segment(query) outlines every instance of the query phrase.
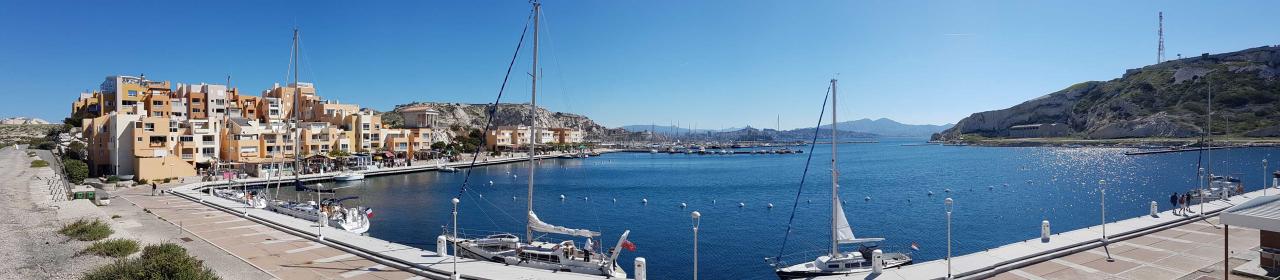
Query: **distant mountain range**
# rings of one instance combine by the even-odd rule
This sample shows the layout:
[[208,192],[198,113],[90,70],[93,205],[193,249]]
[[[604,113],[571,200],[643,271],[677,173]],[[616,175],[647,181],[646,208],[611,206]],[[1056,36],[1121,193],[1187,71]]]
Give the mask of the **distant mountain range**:
[[[927,137],[935,133],[938,133],[954,126],[953,124],[935,125],[919,125],[905,124],[886,118],[882,118],[874,120],[867,118],[859,120],[840,122],[836,126],[838,130],[869,133],[883,136],[900,137]],[[821,128],[830,128],[830,125],[825,125]]]
[[688,134],[693,133],[724,132],[738,131],[749,127],[740,127],[721,129],[694,129],[682,127],[658,125],[626,125],[619,128],[632,132],[647,132],[652,130],[655,133],[661,135]]
[[[879,136],[902,137],[927,137],[933,134],[938,133],[952,127],[954,124],[936,125],[917,125],[905,124],[886,118],[881,118],[876,120],[868,119],[840,122],[836,128],[841,131],[856,132],[849,136],[864,137]],[[725,129],[692,129],[672,126],[646,125],[627,125],[620,128],[633,132],[646,132],[651,130],[658,134],[663,135],[702,133],[722,133],[743,131],[752,127],[741,127]],[[783,131],[781,137],[801,135],[812,135],[812,128],[800,128],[791,130]],[[821,129],[830,129],[831,125],[823,125]],[[757,130],[763,132],[776,131],[772,129]]]

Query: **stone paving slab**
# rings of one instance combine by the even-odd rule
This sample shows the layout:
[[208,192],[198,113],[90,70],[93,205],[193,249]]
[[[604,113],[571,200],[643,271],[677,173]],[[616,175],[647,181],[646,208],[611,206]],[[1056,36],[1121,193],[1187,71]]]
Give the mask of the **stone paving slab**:
[[[289,229],[288,234],[309,240],[304,242],[313,242],[317,230],[321,232],[327,245],[322,248],[302,250],[307,247],[287,250],[276,255],[305,262],[305,266],[296,262],[289,269],[307,268],[319,276],[343,278],[344,272],[361,271],[344,275],[352,277],[376,277],[387,279],[377,274],[390,269],[366,258],[318,263],[313,261],[349,253],[330,247],[335,245],[356,248],[387,261],[403,264],[419,270],[446,276],[452,274],[455,257],[362,235],[330,227],[318,228],[315,223],[261,209],[246,208],[237,202],[195,191],[204,184],[192,184],[168,189],[172,194],[189,198],[190,207],[219,208],[218,213],[196,212],[205,216],[190,220],[202,224],[225,221],[227,217],[241,218],[246,211],[259,224],[264,222]],[[607,279],[603,276],[561,273],[549,270],[520,267],[464,258],[457,258],[457,268],[463,278],[482,279],[564,279],[568,280],[589,279]],[[250,243],[231,248],[232,253],[238,255],[245,254],[251,263],[259,257],[272,255],[262,252],[262,244]],[[290,270],[268,270],[282,278],[281,274],[307,274]],[[326,252],[322,255],[313,255],[316,251]]]
[[[1208,201],[1203,206],[1208,215],[1177,216],[1170,211],[1159,212],[1156,216],[1142,216],[1109,223],[1105,226],[1112,243],[1107,246],[1115,261],[1106,261],[1107,250],[1101,248],[1102,226],[1094,226],[1052,235],[1048,243],[1036,238],[952,258],[952,274],[962,278],[1029,279],[1173,279],[1186,276],[1206,266],[1222,262],[1223,246],[1223,229],[1215,228],[1217,212],[1261,195],[1261,190],[1240,196],[1235,196],[1226,201]],[[889,269],[880,274],[860,274],[814,278],[816,279],[944,279],[947,274],[946,259],[920,263],[896,269]],[[1231,241],[1228,248],[1232,255],[1241,254],[1258,246],[1258,230],[1232,227],[1228,232]],[[1199,204],[1191,209],[1199,212]]]

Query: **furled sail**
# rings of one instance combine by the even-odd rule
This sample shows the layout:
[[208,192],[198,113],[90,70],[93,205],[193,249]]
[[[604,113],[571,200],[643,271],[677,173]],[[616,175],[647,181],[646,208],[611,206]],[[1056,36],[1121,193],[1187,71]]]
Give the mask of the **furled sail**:
[[836,239],[839,244],[848,244],[880,241],[884,238],[863,238],[861,239],[855,238],[848,220],[845,216],[841,202],[837,200],[835,206],[835,217]]
[[560,226],[551,225],[540,220],[535,213],[531,212],[528,213],[529,219],[529,225],[532,230],[540,232],[559,234],[583,237],[599,237],[601,233],[583,229],[573,229]]

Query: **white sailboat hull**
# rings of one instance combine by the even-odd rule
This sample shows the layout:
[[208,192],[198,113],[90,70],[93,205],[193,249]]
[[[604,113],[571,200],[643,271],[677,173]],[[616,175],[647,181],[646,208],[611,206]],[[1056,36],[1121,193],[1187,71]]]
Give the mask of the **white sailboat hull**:
[[593,254],[590,261],[584,261],[581,254],[573,255],[568,258],[565,257],[563,249],[555,247],[555,244],[535,241],[532,245],[515,240],[514,236],[506,235],[510,238],[502,238],[461,239],[456,241],[458,250],[457,254],[463,257],[484,260],[511,265],[556,271],[605,276],[613,278],[626,279],[627,273],[613,261],[606,260],[604,254]]

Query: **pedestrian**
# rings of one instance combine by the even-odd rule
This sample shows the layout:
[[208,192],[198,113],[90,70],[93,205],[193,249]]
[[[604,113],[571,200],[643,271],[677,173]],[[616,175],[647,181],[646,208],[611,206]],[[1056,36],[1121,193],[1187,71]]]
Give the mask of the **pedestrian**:
[[1179,212],[1180,208],[1179,201],[1179,196],[1177,192],[1172,192],[1174,193],[1170,196],[1169,201],[1172,205],[1174,209],[1173,209],[1172,213],[1175,215],[1180,215]]
[[157,184],[155,182],[151,182],[151,195],[154,196],[156,195],[157,188]]
[[583,254],[584,258],[583,260],[586,262],[590,262],[590,258],[593,250],[594,250],[595,245],[592,239],[588,237],[584,246]]
[[1184,215],[1191,213],[1190,207],[1191,201],[1191,194],[1190,192],[1186,192],[1182,197],[1182,203],[1183,211]]

